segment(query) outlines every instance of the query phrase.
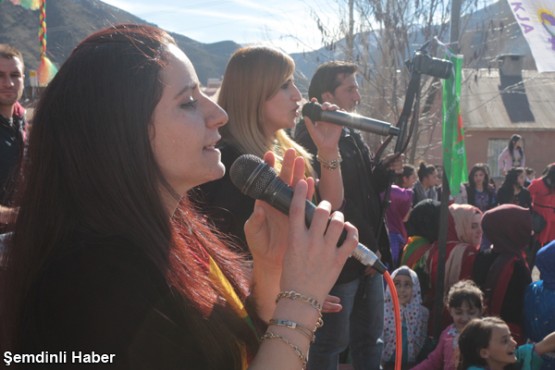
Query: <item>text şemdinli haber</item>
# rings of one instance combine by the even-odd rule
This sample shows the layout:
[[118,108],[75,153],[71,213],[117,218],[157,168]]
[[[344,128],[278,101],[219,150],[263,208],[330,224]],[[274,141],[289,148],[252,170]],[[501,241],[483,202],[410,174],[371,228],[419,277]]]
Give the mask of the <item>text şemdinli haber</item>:
[[50,353],[47,351],[43,351],[33,354],[29,354],[13,353],[9,351],[5,351],[3,357],[4,363],[9,367],[12,363],[25,364],[54,364],[58,363],[62,364],[69,363],[96,364],[104,363],[109,364],[114,362],[115,354],[109,354],[92,352],[74,351],[62,351],[55,353]]

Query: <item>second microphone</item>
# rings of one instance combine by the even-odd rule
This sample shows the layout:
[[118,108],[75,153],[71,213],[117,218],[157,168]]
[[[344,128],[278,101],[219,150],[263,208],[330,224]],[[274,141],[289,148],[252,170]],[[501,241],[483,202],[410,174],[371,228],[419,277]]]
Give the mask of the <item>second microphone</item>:
[[[230,178],[233,184],[240,189],[241,192],[255,199],[260,199],[265,201],[275,208],[288,215],[291,202],[293,195],[293,190],[278,177],[275,171],[258,157],[250,154],[243,154],[232,165],[230,169]],[[386,267],[372,251],[359,242],[356,248],[351,255],[365,266],[371,266],[382,274],[386,271]],[[306,199],[305,220],[307,226],[310,225],[316,206],[311,202]],[[345,229],[339,241],[344,240],[346,234]]]
[[311,102],[304,105],[302,109],[303,116],[307,116],[313,121],[324,121],[343,126],[356,129],[363,131],[386,136],[390,135],[397,136],[399,135],[400,129],[386,122],[351,113],[347,113],[342,111],[331,111],[323,110],[319,103]]

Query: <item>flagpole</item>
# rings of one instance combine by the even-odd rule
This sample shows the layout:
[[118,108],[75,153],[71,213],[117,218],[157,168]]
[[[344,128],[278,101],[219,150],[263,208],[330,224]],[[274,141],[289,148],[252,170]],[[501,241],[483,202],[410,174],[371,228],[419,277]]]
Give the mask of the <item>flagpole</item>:
[[[438,260],[437,271],[436,288],[434,304],[434,311],[433,334],[435,339],[438,340],[442,330],[442,325],[444,302],[444,283],[446,256],[447,234],[449,211],[448,207],[449,205],[450,188],[446,171],[445,158],[443,158],[442,188],[440,202],[440,217],[438,241]],[[450,44],[455,53],[458,53],[459,25],[462,0],[452,0],[451,17]]]

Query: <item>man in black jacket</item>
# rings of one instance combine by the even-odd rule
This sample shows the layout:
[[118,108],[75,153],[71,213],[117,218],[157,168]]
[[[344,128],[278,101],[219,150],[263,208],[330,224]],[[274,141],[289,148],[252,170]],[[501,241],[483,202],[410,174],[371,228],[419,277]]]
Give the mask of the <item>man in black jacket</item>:
[[[317,331],[315,343],[311,346],[308,366],[308,370],[325,370],[338,369],[339,355],[350,345],[353,369],[380,369],[380,364],[383,345],[382,336],[384,320],[384,284],[382,276],[370,267],[365,267],[353,258],[349,258],[330,294],[340,298],[343,308],[341,312],[324,314],[324,326]],[[321,166],[332,166],[340,163],[344,185],[345,203],[343,211],[346,219],[359,229],[359,241],[381,256],[382,261],[391,265],[391,256],[387,233],[383,221],[380,194],[388,184],[387,168],[381,163],[374,163],[372,156],[360,133],[352,129],[344,128],[339,144],[339,152],[337,158],[325,158],[315,157],[314,166],[318,173]],[[309,98],[316,98],[320,103],[327,102],[335,104],[345,111],[354,112],[361,98],[356,79],[357,66],[351,63],[341,62],[329,62],[320,66],[311,81],[309,89]],[[306,129],[304,122],[300,122],[295,129],[294,139],[316,156],[316,149]]]

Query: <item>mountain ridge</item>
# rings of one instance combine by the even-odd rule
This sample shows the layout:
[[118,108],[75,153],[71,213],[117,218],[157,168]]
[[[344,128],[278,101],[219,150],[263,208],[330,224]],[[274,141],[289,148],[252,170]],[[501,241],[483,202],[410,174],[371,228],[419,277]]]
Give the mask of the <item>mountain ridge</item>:
[[[488,68],[495,64],[496,55],[506,53],[518,53],[525,56],[523,65],[526,70],[536,68],[528,47],[506,1],[500,1],[476,12],[471,16],[464,16],[461,23],[470,31],[463,31],[461,38],[461,53],[465,55],[465,68]],[[79,42],[93,32],[110,25],[124,23],[152,24],[123,10],[97,0],[56,0],[47,3],[47,55],[54,64],[60,66]],[[38,39],[39,19],[39,12],[28,10],[4,0],[0,5],[0,43],[11,43],[23,52],[27,70],[37,68],[39,63],[40,47]],[[186,53],[193,63],[202,84],[207,84],[208,78],[220,78],[223,74],[230,56],[240,45],[232,41],[222,41],[209,44],[205,44],[179,34],[170,32],[178,44]],[[289,53],[296,63],[298,85],[302,91],[306,91],[308,83],[318,65],[325,61],[344,58],[341,48],[344,40],[336,41],[334,49],[323,47],[317,50],[299,53]],[[373,51],[378,50],[377,40],[372,40]],[[424,42],[416,33],[414,37],[415,43]]]
[[[47,56],[55,65],[60,66],[70,54],[74,47],[87,36],[96,31],[111,25],[124,23],[153,24],[120,9],[97,0],[57,0],[48,2],[46,10],[47,36]],[[39,12],[30,10],[14,5],[8,1],[2,1],[0,5],[0,43],[10,43],[22,51],[27,70],[38,68],[40,55],[40,47],[38,38],[39,22]],[[179,47],[186,52],[196,69],[201,83],[206,83],[208,78],[222,76],[229,57],[240,45],[232,41],[224,41],[208,44],[204,44],[177,33],[169,32],[176,41]]]

